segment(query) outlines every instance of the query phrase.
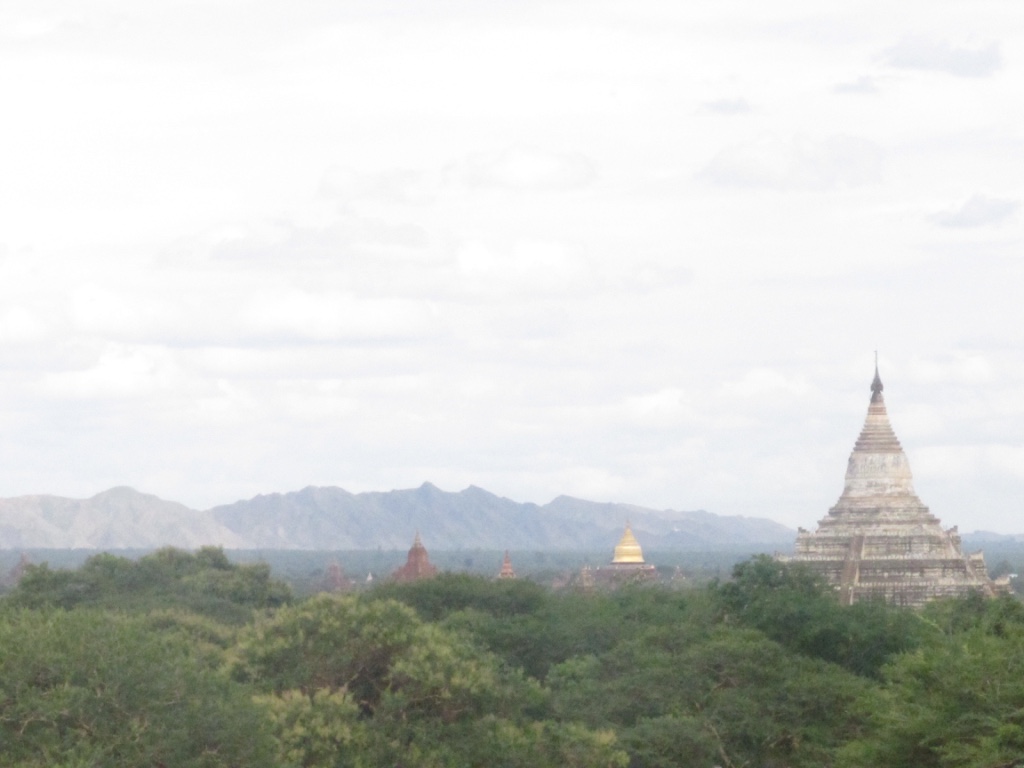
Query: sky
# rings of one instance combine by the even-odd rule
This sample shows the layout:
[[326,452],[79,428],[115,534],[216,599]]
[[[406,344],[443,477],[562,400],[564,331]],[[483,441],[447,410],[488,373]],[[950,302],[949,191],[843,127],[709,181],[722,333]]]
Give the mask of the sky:
[[330,484],[353,492],[435,485],[454,492],[472,484],[517,501],[544,504],[560,494],[660,508],[763,517],[811,529],[840,496],[846,462],[866,415],[876,349],[891,421],[908,455],[918,494],[946,526],[1024,534],[1024,15],[1013,0],[623,2],[331,0],[290,3],[261,0],[5,0],[0,15],[0,498],[42,493],[83,498],[122,484],[200,509],[262,494]]

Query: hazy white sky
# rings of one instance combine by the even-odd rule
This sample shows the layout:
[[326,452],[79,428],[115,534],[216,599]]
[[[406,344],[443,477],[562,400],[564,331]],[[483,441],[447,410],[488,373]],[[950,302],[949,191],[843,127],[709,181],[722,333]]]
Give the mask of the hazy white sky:
[[450,491],[475,484],[519,501],[546,502],[558,495],[759,516],[810,528],[838,498],[849,452],[864,420],[877,347],[892,422],[908,453],[920,497],[947,525],[1024,533],[1024,14],[1015,1],[795,2],[467,2],[28,1],[6,0],[0,17],[0,497],[43,492],[82,497],[121,483],[199,508],[307,485],[338,485],[352,491],[412,487],[428,480]]

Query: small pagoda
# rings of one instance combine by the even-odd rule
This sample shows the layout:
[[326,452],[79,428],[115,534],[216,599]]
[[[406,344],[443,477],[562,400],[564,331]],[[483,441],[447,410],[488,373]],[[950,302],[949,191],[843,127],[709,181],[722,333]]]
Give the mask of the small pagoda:
[[327,566],[322,582],[322,590],[328,592],[345,593],[351,591],[354,587],[354,583],[345,573],[339,562],[335,560]]
[[418,531],[417,530],[413,544],[408,553],[407,562],[392,574],[392,580],[398,582],[410,582],[433,577],[437,574],[437,568],[430,563],[427,551],[423,545]]
[[20,582],[31,562],[27,554],[22,552],[17,563],[13,566],[3,579],[0,579],[0,586],[6,586],[11,587],[15,586]]
[[898,605],[918,607],[931,600],[979,592],[990,597],[1002,588],[989,579],[982,552],[964,555],[956,526],[946,531],[915,494],[909,462],[889,422],[877,360],[866,421],[848,460],[843,493],[813,533],[800,528],[793,557],[780,558],[804,564],[834,584],[844,605],[867,599],[883,599]]
[[516,574],[513,568],[508,550],[505,550],[504,557],[498,576],[498,579],[516,579]]

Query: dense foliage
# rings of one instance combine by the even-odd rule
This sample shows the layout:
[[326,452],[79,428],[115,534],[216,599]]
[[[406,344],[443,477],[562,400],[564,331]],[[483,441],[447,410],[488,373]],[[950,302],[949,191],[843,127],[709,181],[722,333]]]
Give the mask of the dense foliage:
[[273,740],[262,736],[261,713],[244,687],[231,682],[217,670],[219,660],[178,632],[156,631],[142,619],[88,609],[76,610],[4,610],[0,627],[0,748],[4,766],[176,766],[202,768],[226,765],[275,766]]
[[607,592],[553,592],[527,581],[503,582],[453,574],[411,584],[388,584],[355,596],[319,595],[297,602],[263,565],[233,565],[217,548],[191,553],[166,549],[135,561],[100,554],[73,572],[33,566],[0,602],[0,752],[4,766],[280,766],[284,768],[501,766],[760,767],[1007,768],[1024,764],[1024,610],[1015,598],[953,600],[910,613],[876,602],[841,608],[829,590],[805,571],[760,557],[738,565],[729,581],[686,590],[633,586]]
[[50,570],[47,565],[29,565],[8,600],[17,605],[34,608],[47,606],[65,608],[90,607],[143,611],[175,605],[225,621],[243,623],[251,617],[251,609],[275,607],[290,602],[291,594],[288,586],[270,578],[270,568],[263,564],[237,565],[231,563],[220,548],[204,547],[193,554],[176,548],[165,548],[136,560],[105,554],[92,556],[78,570]]

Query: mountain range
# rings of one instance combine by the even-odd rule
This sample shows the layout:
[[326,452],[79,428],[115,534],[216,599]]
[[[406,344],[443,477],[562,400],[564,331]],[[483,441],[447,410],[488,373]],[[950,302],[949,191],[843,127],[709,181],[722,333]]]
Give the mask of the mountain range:
[[473,486],[459,492],[446,492],[427,482],[418,488],[354,494],[337,487],[309,487],[296,492],[267,494],[201,511],[126,487],[113,488],[83,500],[44,495],[0,499],[0,549],[63,548],[92,549],[128,549],[172,546],[191,549],[210,544],[232,549],[355,550],[408,548],[418,531],[427,547],[439,550],[481,549],[602,551],[614,547],[628,521],[646,551],[756,550],[790,550],[796,532],[768,519],[717,515],[702,511],[655,510],[627,504],[591,502],[562,495],[547,504],[518,503]]

